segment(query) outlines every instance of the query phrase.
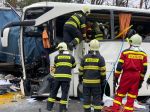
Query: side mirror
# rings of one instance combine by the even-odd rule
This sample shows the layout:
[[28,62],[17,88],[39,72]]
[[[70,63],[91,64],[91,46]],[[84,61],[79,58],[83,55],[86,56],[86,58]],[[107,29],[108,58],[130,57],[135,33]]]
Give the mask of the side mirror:
[[8,47],[8,38],[10,30],[10,28],[5,28],[3,31],[3,37],[1,37],[2,48],[3,47]]
[[6,25],[4,27],[1,31],[2,31],[1,34],[2,35],[1,38],[1,42],[3,47],[8,47],[8,38],[10,30],[10,27],[21,26],[31,26],[35,25],[35,20],[29,20],[27,21],[28,20],[24,21],[20,22],[21,21],[17,22],[13,22],[9,23]]

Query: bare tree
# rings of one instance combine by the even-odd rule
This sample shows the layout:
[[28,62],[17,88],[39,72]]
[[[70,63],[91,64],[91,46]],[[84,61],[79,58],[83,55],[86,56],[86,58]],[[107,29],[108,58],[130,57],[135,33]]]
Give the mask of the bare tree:
[[6,0],[6,2],[8,2],[11,6],[16,7],[17,0]]
[[[17,5],[21,8],[25,6],[29,5],[33,3],[45,1],[49,2],[47,1],[60,2],[71,2],[73,0],[22,0],[18,2],[17,3]],[[15,1],[13,0],[7,0],[10,1]],[[84,0],[80,0],[78,1],[82,1]],[[17,1],[17,0],[16,0],[16,1]]]
[[83,1],[85,0],[74,0],[74,2],[81,3],[85,2]]
[[128,5],[128,0],[116,0],[116,6],[120,6],[127,7]]
[[128,6],[129,0],[126,0],[126,8]]
[[145,0],[145,7],[146,9],[150,9],[150,0]]
[[96,0],[96,4],[101,5],[104,3],[104,0]]
[[92,4],[102,5],[103,4],[105,0],[92,0],[91,3]]
[[140,0],[140,8],[144,7],[143,6],[143,4],[144,0]]
[[[105,0],[91,0],[91,4],[93,4],[102,5],[103,4]],[[74,0],[79,3],[84,3],[84,0]]]

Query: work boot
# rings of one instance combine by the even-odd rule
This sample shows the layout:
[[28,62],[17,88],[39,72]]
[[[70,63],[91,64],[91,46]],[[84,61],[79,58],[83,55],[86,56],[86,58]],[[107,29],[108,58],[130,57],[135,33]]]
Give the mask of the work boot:
[[84,112],[91,112],[91,109],[84,109]]
[[53,103],[50,103],[48,100],[47,102],[47,110],[51,112],[51,111],[54,112],[52,111],[53,105]]
[[94,112],[101,112],[101,110],[94,109]]
[[55,110],[51,109],[46,109],[50,112],[55,112]]
[[67,112],[67,110],[66,105],[60,104],[59,107],[59,112]]

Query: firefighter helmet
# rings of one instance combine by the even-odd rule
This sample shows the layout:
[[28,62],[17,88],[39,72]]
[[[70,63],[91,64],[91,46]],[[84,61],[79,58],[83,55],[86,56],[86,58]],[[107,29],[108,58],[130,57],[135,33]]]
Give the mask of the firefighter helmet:
[[140,46],[142,42],[142,37],[138,34],[136,34],[132,36],[131,37],[129,40],[130,44],[134,46]]
[[85,5],[84,7],[83,5],[82,12],[87,15],[90,14],[90,10],[89,6]]
[[94,39],[92,41],[91,39],[89,46],[90,46],[90,50],[98,51],[100,46],[100,44],[98,40]]
[[62,42],[58,44],[57,49],[60,50],[68,50],[67,45],[65,42]]

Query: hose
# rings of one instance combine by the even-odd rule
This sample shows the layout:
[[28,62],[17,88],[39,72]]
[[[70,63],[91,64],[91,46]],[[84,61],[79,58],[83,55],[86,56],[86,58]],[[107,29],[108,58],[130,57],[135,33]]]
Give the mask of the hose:
[[[112,70],[108,76],[108,77],[105,82],[104,91],[105,94],[107,84],[109,79],[111,75],[115,69],[115,67],[117,63],[123,48],[124,43],[125,39],[123,37],[122,39],[122,46],[121,44],[120,50],[118,54],[117,58],[114,64],[114,68],[113,66]],[[126,28],[120,33],[115,37],[113,38],[116,39],[129,30],[133,25],[130,25],[130,26]],[[129,40],[130,39],[126,38],[126,41],[129,42]]]
[[120,49],[116,60],[114,64],[114,66],[111,71],[109,75],[108,76],[108,77],[105,82],[104,91],[104,95],[106,91],[106,87],[108,83],[108,81],[111,75],[115,69],[115,67],[117,63],[123,48],[124,43],[124,39],[122,39],[122,43]]

